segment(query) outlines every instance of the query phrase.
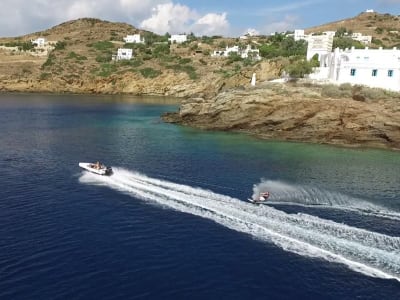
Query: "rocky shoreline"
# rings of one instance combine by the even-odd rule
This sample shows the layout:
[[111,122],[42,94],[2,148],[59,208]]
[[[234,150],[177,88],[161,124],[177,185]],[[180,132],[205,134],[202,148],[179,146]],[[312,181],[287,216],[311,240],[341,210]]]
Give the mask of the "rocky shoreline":
[[383,148],[387,149],[400,150],[400,98],[388,97],[384,99],[374,100],[359,96],[334,98],[324,96],[322,92],[323,86],[302,86],[298,84],[278,84],[266,83],[254,88],[235,89],[223,92],[212,98],[194,97],[183,100],[179,112],[163,114],[162,119],[167,122],[180,124],[208,130],[220,130],[246,133],[260,138],[291,141],[318,143],[354,147]]

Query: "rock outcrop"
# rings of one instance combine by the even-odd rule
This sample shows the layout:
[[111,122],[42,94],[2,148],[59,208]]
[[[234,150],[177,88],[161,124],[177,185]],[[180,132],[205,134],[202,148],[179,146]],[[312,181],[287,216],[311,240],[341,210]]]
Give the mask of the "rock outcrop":
[[318,86],[307,87],[288,84],[266,84],[257,88],[238,89],[224,92],[211,99],[197,97],[183,100],[179,112],[166,114],[162,117],[165,121],[178,123],[208,130],[226,130],[247,133],[261,138],[354,146],[381,148],[400,149],[400,99],[393,98],[374,100],[357,101],[351,98],[326,98],[321,95],[322,87]]

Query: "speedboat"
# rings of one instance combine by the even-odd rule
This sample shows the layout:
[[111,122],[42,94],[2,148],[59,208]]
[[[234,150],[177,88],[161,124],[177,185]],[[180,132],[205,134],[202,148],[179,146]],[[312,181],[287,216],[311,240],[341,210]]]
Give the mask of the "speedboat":
[[100,175],[111,175],[113,172],[111,167],[108,167],[104,165],[99,162],[93,163],[79,162],[79,167],[80,167],[90,172]]
[[265,202],[269,197],[269,192],[264,192],[260,193],[258,198],[257,199],[253,199],[249,198],[248,201],[253,203],[258,204]]

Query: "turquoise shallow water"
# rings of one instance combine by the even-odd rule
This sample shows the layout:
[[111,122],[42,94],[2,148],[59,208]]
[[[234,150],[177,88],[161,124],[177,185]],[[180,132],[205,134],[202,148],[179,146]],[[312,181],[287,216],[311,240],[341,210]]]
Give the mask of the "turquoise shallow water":
[[[344,148],[316,145],[258,140],[244,135],[218,132],[206,132],[164,123],[158,118],[162,112],[177,110],[177,105],[161,98],[140,98],[116,96],[30,95],[1,94],[0,99],[0,183],[0,297],[6,299],[136,298],[263,299],[397,299],[400,294],[400,152]],[[80,171],[77,162],[99,160],[114,167],[115,173],[110,177],[100,177]],[[245,200],[264,190],[269,190],[271,194],[269,205],[254,206]]]

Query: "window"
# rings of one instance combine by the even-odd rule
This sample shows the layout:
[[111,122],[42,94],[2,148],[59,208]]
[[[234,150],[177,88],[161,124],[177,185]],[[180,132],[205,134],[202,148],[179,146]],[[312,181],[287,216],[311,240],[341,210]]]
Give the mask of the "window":
[[351,76],[355,76],[356,72],[356,69],[351,69],[350,74]]
[[388,70],[388,77],[393,77],[393,70]]
[[378,72],[378,70],[377,69],[373,69],[372,72],[372,76],[375,77],[377,76]]

